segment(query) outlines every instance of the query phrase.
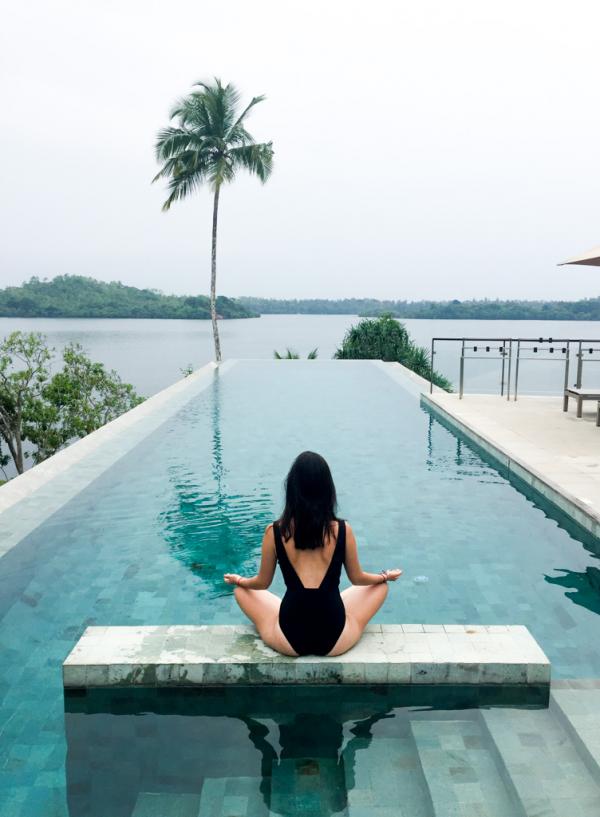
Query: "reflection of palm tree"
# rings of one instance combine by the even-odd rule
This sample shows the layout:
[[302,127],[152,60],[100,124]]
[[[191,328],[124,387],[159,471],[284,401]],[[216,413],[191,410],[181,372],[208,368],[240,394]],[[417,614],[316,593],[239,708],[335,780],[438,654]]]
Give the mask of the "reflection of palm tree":
[[174,495],[168,506],[160,515],[164,536],[176,557],[185,563],[188,568],[210,585],[215,595],[232,592],[229,588],[224,588],[222,576],[225,571],[232,569],[242,573],[254,571],[260,550],[260,537],[265,526],[272,520],[272,498],[268,491],[257,486],[257,494],[243,495],[232,493],[227,487],[227,470],[224,463],[221,417],[221,386],[219,369],[215,369],[210,399],[211,441],[211,464],[209,473],[191,466],[185,461],[171,466],[169,473]]
[[[353,736],[344,746],[344,721],[327,714],[296,713],[288,722],[279,722],[280,749],[279,755],[269,740],[269,729],[259,721],[249,716],[239,716],[248,728],[250,740],[261,754],[261,781],[260,790],[266,806],[270,812],[287,815],[297,814],[297,804],[294,797],[294,789],[299,788],[304,799],[308,791],[313,792],[321,799],[319,810],[327,808],[327,813],[340,812],[346,808],[348,791],[354,787],[354,772],[356,751],[369,747],[372,739],[371,729],[376,722],[384,718],[393,717],[387,709],[355,722],[350,730]],[[313,777],[312,786],[307,785],[307,777]]]
[[548,583],[571,589],[574,592],[566,592],[565,596],[578,605],[590,610],[595,613],[600,613],[600,568],[589,565],[583,573],[566,569],[558,569],[564,574],[560,576],[551,576],[545,575],[545,579]]

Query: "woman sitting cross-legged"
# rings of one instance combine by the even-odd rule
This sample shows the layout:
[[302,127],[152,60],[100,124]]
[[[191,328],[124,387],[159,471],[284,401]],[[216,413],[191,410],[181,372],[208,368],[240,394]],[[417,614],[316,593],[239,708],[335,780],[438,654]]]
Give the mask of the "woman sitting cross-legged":
[[[265,644],[282,654],[293,656],[312,654],[334,656],[345,652],[357,643],[365,627],[384,602],[388,591],[388,582],[396,580],[403,571],[396,569],[372,573],[363,571],[359,562],[355,537],[349,524],[336,516],[336,492],[330,470],[325,460],[318,454],[307,451],[298,456],[292,465],[285,482],[286,499],[284,511],[280,519],[267,526],[263,539],[261,566],[255,577],[242,577],[236,574],[224,574],[224,581],[235,586],[235,597],[243,612],[252,620]],[[272,581],[278,561],[287,587],[283,600],[267,590]],[[342,563],[353,586],[339,593],[339,585]]]

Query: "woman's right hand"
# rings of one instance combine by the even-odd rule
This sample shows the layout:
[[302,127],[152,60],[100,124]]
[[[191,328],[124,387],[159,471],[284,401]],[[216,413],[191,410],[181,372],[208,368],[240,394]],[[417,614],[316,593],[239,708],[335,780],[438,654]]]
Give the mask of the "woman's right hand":
[[386,577],[388,581],[396,581],[402,574],[404,572],[400,569],[385,570]]

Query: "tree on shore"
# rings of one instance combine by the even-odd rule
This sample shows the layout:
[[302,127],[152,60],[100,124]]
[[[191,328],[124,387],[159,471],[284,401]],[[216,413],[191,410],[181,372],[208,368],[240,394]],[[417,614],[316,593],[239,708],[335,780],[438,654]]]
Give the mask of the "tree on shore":
[[[26,460],[30,458],[37,464],[74,440],[83,437],[142,402],[131,385],[122,381],[116,372],[106,370],[103,364],[91,361],[79,344],[67,344],[62,353],[62,368],[51,375],[52,351],[41,333],[24,333],[16,331],[0,342],[0,467],[5,468],[12,461],[18,474],[24,473]],[[2,442],[9,453],[3,453]]]
[[426,349],[415,344],[403,324],[388,313],[374,319],[364,319],[347,331],[342,343],[333,355],[336,359],[373,359],[398,362],[427,380],[432,378],[434,383],[446,391],[452,391],[452,386],[449,380],[432,368],[430,356]]
[[218,214],[220,191],[223,184],[234,181],[238,169],[244,169],[264,183],[271,175],[273,155],[272,142],[256,143],[245,127],[245,120],[251,109],[266,97],[255,96],[243,110],[239,110],[240,94],[232,84],[223,85],[216,77],[212,83],[199,82],[194,85],[197,89],[178,101],[171,110],[170,118],[177,120],[177,127],[170,126],[159,131],[156,144],[156,159],[163,164],[153,181],[163,178],[168,179],[169,194],[161,209],[167,212],[175,201],[184,199],[207,183],[213,195],[210,304],[216,362],[221,361],[221,353],[216,310],[216,262]]

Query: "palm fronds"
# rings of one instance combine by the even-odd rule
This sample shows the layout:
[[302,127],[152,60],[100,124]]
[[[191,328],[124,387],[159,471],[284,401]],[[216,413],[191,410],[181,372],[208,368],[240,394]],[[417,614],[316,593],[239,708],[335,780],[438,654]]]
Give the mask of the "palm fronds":
[[200,81],[194,84],[194,91],[179,99],[171,109],[170,116],[176,123],[158,131],[155,147],[156,159],[163,164],[152,182],[165,178],[169,180],[169,195],[162,208],[167,211],[174,201],[185,198],[206,182],[213,191],[225,183],[233,181],[237,170],[242,169],[257,177],[264,183],[272,173],[273,157],[272,142],[257,143],[245,127],[244,121],[251,109],[266,97],[255,96],[243,110],[239,112],[240,94],[233,84],[223,85],[220,79],[216,78],[211,82]]

